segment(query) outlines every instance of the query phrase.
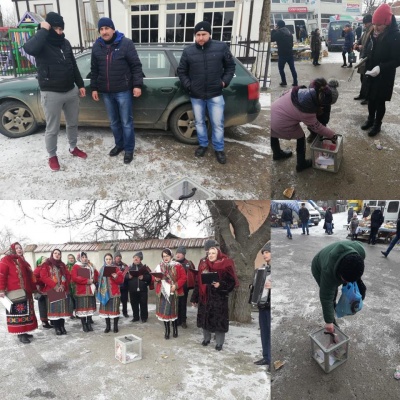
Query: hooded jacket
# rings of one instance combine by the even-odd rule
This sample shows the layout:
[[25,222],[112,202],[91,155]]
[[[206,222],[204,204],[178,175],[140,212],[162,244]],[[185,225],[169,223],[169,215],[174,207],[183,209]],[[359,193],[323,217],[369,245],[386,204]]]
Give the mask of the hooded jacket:
[[278,56],[287,57],[294,56],[292,51],[293,47],[293,36],[287,27],[283,27],[278,29],[271,31],[271,42],[276,42],[278,49]]
[[334,302],[337,289],[343,282],[337,272],[337,270],[341,260],[346,256],[350,254],[357,254],[364,260],[366,255],[363,246],[358,242],[340,241],[324,247],[313,259],[311,269],[314,277],[320,288],[319,292],[320,300],[322,307],[324,319],[326,323],[333,323],[334,319]]

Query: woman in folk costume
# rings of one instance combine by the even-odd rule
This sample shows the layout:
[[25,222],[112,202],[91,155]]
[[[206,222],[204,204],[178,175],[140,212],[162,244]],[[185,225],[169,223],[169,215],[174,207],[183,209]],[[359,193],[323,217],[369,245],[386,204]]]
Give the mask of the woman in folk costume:
[[[97,298],[100,303],[99,316],[106,319],[106,328],[103,333],[109,333],[111,329],[111,319],[115,320],[114,321],[113,333],[118,333],[118,324],[120,311],[120,289],[119,285],[123,284],[124,277],[122,272],[117,266],[113,265],[113,256],[108,252],[104,257],[104,264],[100,270],[99,279],[99,285],[97,294]],[[114,267],[115,271],[110,277],[103,277],[105,267]]]
[[47,298],[46,294],[43,290],[45,286],[40,277],[40,272],[43,264],[48,258],[42,255],[36,262],[36,267],[33,273],[35,277],[36,281],[37,295],[34,296],[38,301],[38,306],[40,318],[43,328],[48,329],[54,328],[49,323],[47,312]]
[[155,278],[156,302],[156,315],[159,320],[164,322],[165,332],[165,339],[169,339],[170,333],[170,321],[172,321],[173,331],[173,338],[178,336],[177,320],[178,316],[178,296],[183,295],[183,287],[186,281],[186,273],[182,265],[177,262],[172,260],[173,255],[170,249],[167,248],[162,251],[162,262],[155,268],[155,272],[162,273],[164,277],[160,278]]
[[8,332],[11,334],[18,335],[20,342],[27,344],[33,336],[27,333],[35,330],[38,326],[36,317],[34,311],[33,292],[36,291],[32,269],[28,263],[24,260],[22,246],[17,242],[12,244],[7,255],[0,260],[0,298],[9,294],[11,298],[11,292],[20,289],[25,290],[26,296],[25,300],[15,301],[11,306],[10,312],[6,310],[6,317]]
[[[216,247],[211,247],[208,252],[207,258],[201,260],[199,265],[196,283],[191,299],[192,306],[198,306],[197,326],[203,329],[203,340],[202,345],[207,346],[211,340],[211,333],[215,332],[216,342],[216,350],[221,351],[224,343],[225,334],[229,329],[229,317],[228,300],[229,294],[234,288],[237,282],[233,260],[223,253]],[[207,272],[218,272],[218,282],[213,282],[210,284],[202,284],[201,275]]]
[[82,327],[84,332],[93,331],[92,324],[93,322],[92,317],[96,309],[96,300],[95,296],[96,292],[96,287],[95,285],[98,281],[98,272],[88,260],[87,253],[81,252],[77,257],[78,260],[72,269],[72,281],[76,283],[76,316],[81,319]]
[[[71,300],[72,310],[72,314],[71,319],[75,318],[74,314],[76,307],[75,292],[76,294],[76,284],[71,279],[70,283],[69,290]],[[68,261],[66,265],[69,272],[72,273],[72,269],[76,262],[76,257],[72,254],[68,254],[67,259]]]
[[[69,295],[69,289],[70,275],[68,270],[61,259],[61,250],[57,249],[52,251],[50,256],[42,265],[40,272],[40,278],[44,285],[43,292],[47,294],[47,311],[48,319],[53,322],[56,335],[63,335],[67,334],[65,327],[65,318],[71,316],[71,307]],[[64,292],[68,295],[64,299],[52,302],[50,302],[48,291],[53,289],[57,292]]]

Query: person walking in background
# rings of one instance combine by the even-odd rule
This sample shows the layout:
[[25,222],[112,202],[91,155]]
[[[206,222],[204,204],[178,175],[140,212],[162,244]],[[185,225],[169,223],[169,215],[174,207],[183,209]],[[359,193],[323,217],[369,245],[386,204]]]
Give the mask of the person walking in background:
[[128,265],[123,262],[122,261],[122,256],[119,250],[114,253],[114,264],[120,269],[123,274],[124,278],[124,282],[120,285],[121,299],[122,306],[123,312],[123,316],[126,318],[130,317],[129,316],[127,309],[129,291],[127,281],[125,280],[126,274],[127,274],[129,269]]
[[386,251],[381,251],[385,258],[387,257],[393,248],[397,243],[400,239],[400,216],[397,221],[396,229],[396,233],[392,239]]
[[315,30],[311,32],[311,41],[310,45],[311,49],[311,54],[314,66],[319,66],[319,58],[322,46],[322,40],[320,35],[320,31],[317,27]]
[[[132,323],[140,320],[144,323],[146,323],[148,318],[148,288],[152,280],[150,273],[151,272],[150,268],[143,264],[143,253],[140,251],[133,255],[133,262],[125,276],[125,280],[127,283],[131,305],[133,313]],[[131,275],[140,272],[139,276]]]
[[333,221],[332,208],[330,207],[328,207],[327,211],[326,209],[325,217],[326,231],[328,235],[332,235],[333,233],[332,228],[333,230]]
[[350,230],[351,240],[356,240],[357,238],[357,230],[359,225],[359,221],[358,218],[356,211],[355,213],[354,211],[353,216],[350,222],[349,228]]
[[176,251],[174,259],[182,265],[185,271],[187,278],[186,282],[183,286],[183,294],[178,297],[178,316],[177,325],[182,326],[183,330],[187,328],[187,302],[189,290],[194,288],[195,278],[194,272],[195,267],[192,261],[186,259],[186,246],[179,246]]
[[41,94],[41,101],[46,121],[45,143],[49,157],[48,164],[53,171],[59,171],[60,167],[57,155],[57,143],[60,126],[61,112],[64,114],[70,154],[80,158],[86,159],[88,155],[77,147],[79,104],[79,97],[85,97],[86,93],[83,80],[78,69],[71,45],[64,35],[64,21],[62,16],[54,12],[48,12],[46,20],[40,23],[40,30],[22,46],[26,53],[35,57],[37,69],[37,76]]
[[340,241],[329,245],[324,248],[316,254],[312,261],[311,268],[312,274],[319,287],[319,295],[322,308],[326,332],[334,333],[335,330],[334,325],[338,326],[335,317],[336,299],[338,292],[338,287],[349,282],[357,282],[363,301],[366,293],[366,288],[361,279],[364,272],[365,251],[362,245],[358,242]]
[[[216,247],[210,247],[207,258],[199,264],[199,267],[195,287],[190,301],[194,307],[198,307],[197,322],[197,327],[202,328],[203,332],[203,340],[202,345],[207,346],[211,340],[212,333],[215,333],[216,343],[215,349],[221,352],[225,339],[225,335],[229,330],[229,313],[228,302],[229,294],[234,288],[236,283],[233,260],[229,258]],[[218,280],[211,283],[203,283],[202,278],[202,274],[216,271],[218,275]]]
[[348,209],[347,222],[348,225],[353,217],[354,211],[354,210],[352,206],[351,205]]
[[310,215],[308,210],[305,205],[305,203],[301,203],[301,207],[299,211],[299,217],[301,222],[302,232],[303,235],[305,235],[306,231],[308,236],[309,234],[309,230],[308,223]]
[[300,42],[304,43],[306,41],[307,37],[307,32],[304,25],[300,27],[299,32],[299,38]]
[[82,327],[83,331],[86,332],[93,331],[92,323],[93,323],[92,317],[96,309],[96,300],[95,296],[96,292],[96,287],[95,285],[98,281],[98,272],[89,261],[86,253],[82,251],[77,257],[77,261],[72,270],[72,279],[76,284],[76,316],[81,319]]
[[352,68],[352,63],[350,59],[348,60],[349,64],[350,65],[347,65],[346,58],[346,53],[349,56],[353,49],[354,41],[354,33],[350,24],[346,24],[344,29],[342,33],[342,37],[344,37],[344,43],[342,51],[343,63],[342,68]]
[[[264,292],[268,290],[268,294],[265,302],[260,302],[258,306],[259,312],[259,320],[261,340],[262,344],[263,358],[259,360],[254,362],[254,364],[259,365],[267,365],[267,372],[270,373],[271,369],[271,300],[271,274],[266,276],[264,284]],[[264,259],[265,263],[262,267],[271,270],[271,244],[269,240],[261,250],[262,255]]]
[[[24,259],[22,246],[17,241],[10,246],[8,253],[0,261],[0,298],[4,298],[7,294],[13,302],[10,311],[6,310],[6,317],[7,329],[10,334],[17,335],[20,342],[26,344],[30,344],[30,339],[34,336],[28,333],[37,329],[38,325],[34,309],[33,294],[36,290],[33,273],[29,263]],[[25,297],[14,301],[12,299],[11,292],[19,291],[25,293]]]
[[370,214],[370,206],[366,204],[367,205],[364,205],[363,219],[365,219],[366,220]]
[[[104,257],[104,263],[99,272],[99,285],[97,293],[97,298],[100,303],[99,316],[106,319],[106,328],[103,333],[109,333],[111,329],[111,318],[114,322],[113,327],[113,333],[118,333],[118,324],[120,312],[120,291],[119,286],[124,280],[123,274],[117,266],[113,265],[113,259],[112,254],[106,253]],[[115,271],[109,276],[104,276],[105,268],[110,266]]]
[[209,22],[203,21],[195,25],[194,31],[195,37],[195,43],[184,48],[177,71],[182,86],[189,94],[191,100],[199,146],[195,152],[195,157],[203,157],[207,150],[209,141],[205,119],[207,110],[212,130],[212,142],[217,160],[220,164],[226,164],[226,156],[224,150],[224,111],[225,103],[223,95],[223,89],[228,87],[235,73],[235,63],[232,55],[226,43],[211,39],[211,26]]
[[125,150],[124,163],[128,164],[132,161],[135,147],[135,135],[133,121],[133,98],[138,98],[142,95],[143,78],[142,65],[133,42],[122,33],[116,30],[113,22],[110,18],[104,17],[98,21],[98,29],[100,36],[93,45],[91,60],[91,79],[92,97],[95,102],[100,100],[99,93],[103,97],[115,142],[115,147],[108,153],[111,157],[116,156]]
[[293,81],[292,86],[298,86],[298,79],[297,74],[294,63],[293,48],[293,35],[285,25],[285,22],[282,20],[278,20],[276,26],[271,32],[271,42],[276,42],[278,50],[278,67],[281,78],[280,86],[287,86],[287,82],[286,77],[284,70],[286,63],[288,64],[292,75]]
[[[52,321],[55,328],[55,334],[58,336],[67,334],[65,327],[65,318],[70,317],[72,313],[71,310],[71,304],[69,296],[69,284],[71,277],[66,265],[62,261],[61,256],[62,254],[60,249],[54,249],[49,257],[42,265],[40,272],[40,278],[44,285],[43,291],[47,294],[47,312],[48,318]],[[57,301],[51,301],[48,292],[52,290],[65,293],[65,297]]]
[[368,133],[368,136],[372,137],[377,135],[381,130],[382,121],[386,111],[385,102],[390,101],[392,96],[396,73],[396,69],[400,64],[400,32],[395,18],[388,4],[381,4],[373,14],[372,21],[374,28],[374,32],[371,36],[372,44],[372,48],[371,53],[366,62],[366,69],[365,76],[367,88],[368,108],[368,119],[361,127],[362,131],[372,128]]
[[282,207],[282,212],[281,219],[284,227],[286,228],[287,232],[287,237],[292,240],[292,236],[291,232],[290,227],[293,223],[293,217],[292,210],[285,204],[283,204]]
[[[76,285],[71,278],[70,282],[69,291],[71,302],[72,309],[71,312],[72,312],[71,319],[75,318],[74,312],[75,314],[76,306],[76,302],[75,298],[76,290]],[[73,266],[74,266],[76,262],[76,257],[72,254],[68,254],[67,258],[68,262],[67,261],[66,266],[70,274],[71,274]]]
[[48,259],[44,256],[41,256],[36,262],[36,267],[33,273],[36,280],[36,284],[37,292],[35,295],[38,301],[38,306],[40,319],[42,323],[43,328],[48,329],[54,328],[49,323],[47,312],[47,299],[46,294],[44,291],[45,284],[40,277],[40,273],[43,263]]
[[369,239],[368,240],[368,244],[376,245],[376,237],[378,233],[380,227],[384,221],[384,217],[382,212],[380,208],[379,209],[375,209],[371,215],[371,223]]
[[[361,39],[362,31],[362,26],[360,23],[357,26],[356,30],[355,28],[355,38],[357,41]],[[364,20],[363,21],[364,23]]]

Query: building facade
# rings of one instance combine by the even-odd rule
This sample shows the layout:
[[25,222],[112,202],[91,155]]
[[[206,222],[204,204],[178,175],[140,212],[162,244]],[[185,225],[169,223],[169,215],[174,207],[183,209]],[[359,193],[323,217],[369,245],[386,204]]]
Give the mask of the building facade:
[[[250,35],[250,40],[258,40],[258,36],[263,0],[111,0],[97,0],[99,18],[106,16],[112,18],[117,29],[137,43],[178,42],[193,42],[195,24],[204,19],[211,23],[213,30],[213,38],[217,40],[230,41],[232,37],[245,39]],[[26,11],[34,12],[45,17],[48,12],[52,11],[60,13],[66,22],[65,31],[66,36],[73,46],[87,47],[98,37],[97,24],[93,19],[89,0],[14,0],[18,21]]]

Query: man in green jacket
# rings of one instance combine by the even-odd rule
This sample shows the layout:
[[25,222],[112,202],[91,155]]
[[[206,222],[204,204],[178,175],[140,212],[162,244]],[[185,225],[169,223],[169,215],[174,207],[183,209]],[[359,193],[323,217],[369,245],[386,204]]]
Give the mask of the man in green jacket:
[[314,258],[312,262],[312,273],[320,288],[319,292],[325,323],[325,331],[334,333],[335,316],[336,298],[339,286],[348,282],[357,282],[362,297],[364,300],[366,288],[361,279],[364,271],[365,250],[359,242],[340,241],[324,247]]

